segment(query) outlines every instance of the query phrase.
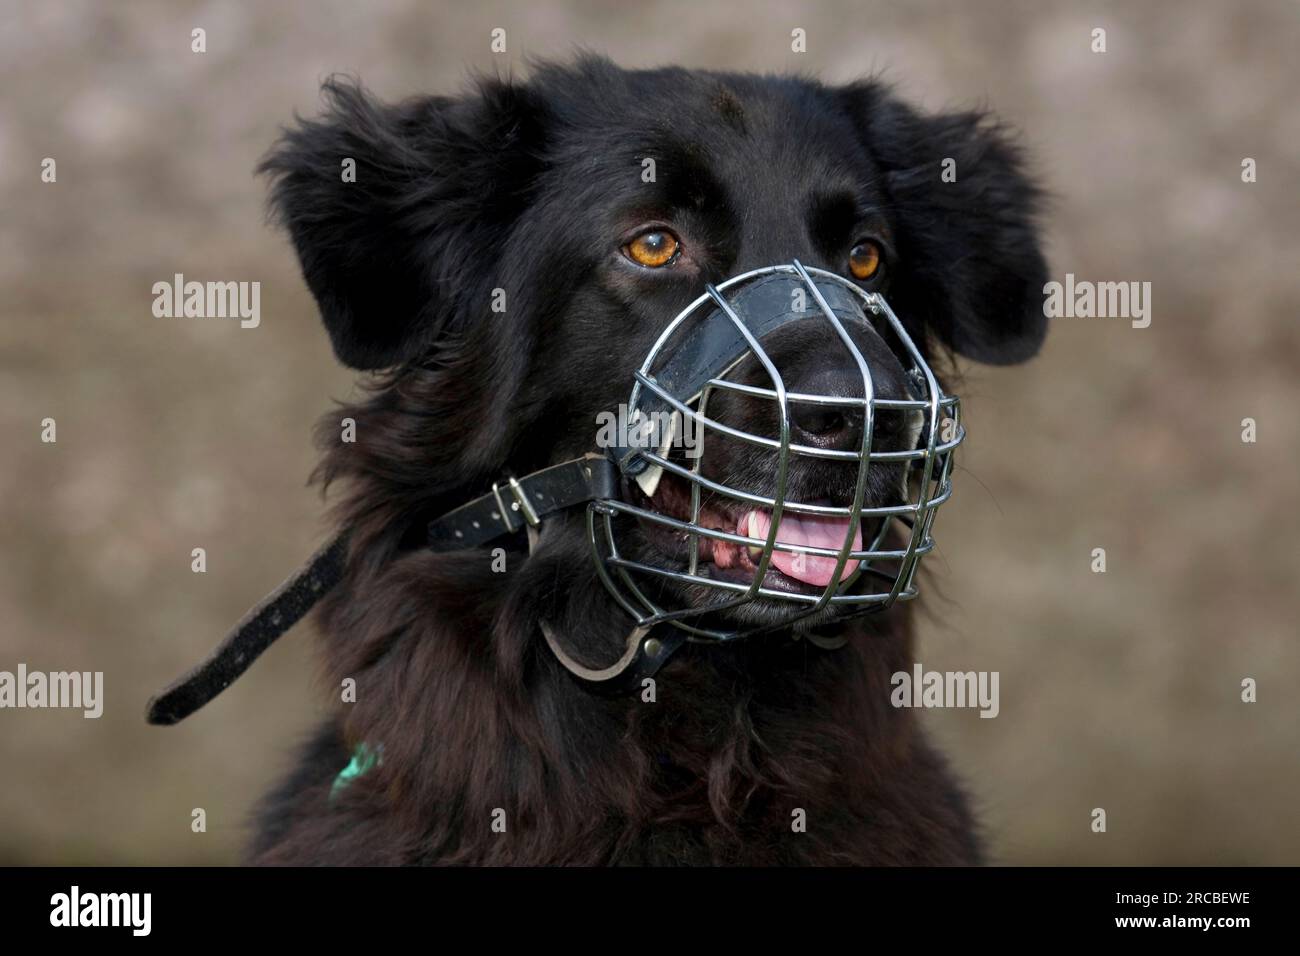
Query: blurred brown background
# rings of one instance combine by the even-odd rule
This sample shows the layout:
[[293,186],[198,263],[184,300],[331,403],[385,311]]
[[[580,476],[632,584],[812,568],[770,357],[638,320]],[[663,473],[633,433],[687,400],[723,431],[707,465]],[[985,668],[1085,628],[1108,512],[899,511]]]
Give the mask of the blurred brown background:
[[[1021,129],[1057,202],[1049,226],[1053,276],[1153,282],[1151,328],[1134,330],[1125,319],[1059,319],[1041,359],[1020,369],[969,368],[963,390],[970,433],[955,500],[939,521],[942,558],[930,562],[949,601],[927,600],[920,656],[926,668],[1000,670],[1001,716],[929,711],[924,717],[970,785],[1001,863],[1300,863],[1296,618],[1300,224],[1300,6],[1294,2],[998,3],[577,3],[77,3],[0,3],[0,427],[4,432],[0,479],[0,668],[104,670],[107,702],[100,721],[64,711],[0,711],[0,862],[234,862],[246,813],[318,710],[307,625],[297,629],[217,702],[175,729],[147,728],[141,715],[146,697],[190,665],[324,537],[323,505],[304,482],[315,461],[308,433],[317,416],[354,386],[333,360],[286,240],[264,224],[264,186],[251,171],[292,111],[314,112],[319,80],[331,71],[353,71],[384,98],[459,89],[469,67],[526,74],[526,56],[566,56],[582,45],[624,64],[806,70],[836,82],[881,70],[929,108],[985,103]],[[178,272],[200,280],[261,280],[262,324],[153,318],[151,285]],[[509,54],[489,52],[491,28],[507,29]],[[1089,811],[1106,807],[1110,832],[1091,834]],[[1259,703],[1240,703],[1240,680],[1259,680]],[[190,28],[206,28],[208,53],[190,53]],[[1092,548],[1107,548],[1109,573],[1090,573]],[[191,808],[207,809],[208,833],[190,833]],[[1257,418],[1259,443],[1242,444],[1240,421]],[[191,573],[190,550],[207,548],[208,573]],[[44,417],[57,419],[57,445],[38,440]],[[793,28],[807,29],[808,53],[789,52]],[[1092,28],[1106,28],[1108,53],[1090,52]],[[39,181],[45,156],[57,159],[57,184]],[[1258,183],[1242,183],[1240,162],[1257,159]]]

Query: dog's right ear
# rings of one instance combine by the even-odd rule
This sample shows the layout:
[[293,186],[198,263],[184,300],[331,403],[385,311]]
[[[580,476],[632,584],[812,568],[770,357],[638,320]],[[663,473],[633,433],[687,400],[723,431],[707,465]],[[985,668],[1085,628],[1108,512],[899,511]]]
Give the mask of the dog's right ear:
[[475,92],[460,98],[425,97],[394,105],[380,104],[353,81],[332,79],[322,87],[327,106],[324,116],[288,128],[258,169],[273,178],[271,207],[293,239],[307,284],[314,295],[338,359],[354,369],[377,369],[400,364],[421,355],[442,334],[462,327],[473,301],[480,301],[474,287],[504,240],[509,226],[525,207],[541,163],[543,123],[541,103],[524,87],[498,80],[481,79]]

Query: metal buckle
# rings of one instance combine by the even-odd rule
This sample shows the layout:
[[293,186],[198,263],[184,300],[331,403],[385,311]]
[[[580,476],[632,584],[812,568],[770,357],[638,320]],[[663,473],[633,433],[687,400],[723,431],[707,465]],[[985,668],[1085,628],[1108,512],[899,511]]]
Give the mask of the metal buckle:
[[510,532],[520,530],[508,519],[511,511],[521,511],[526,522],[529,526],[536,527],[540,526],[540,519],[519,482],[515,477],[510,476],[508,480],[511,492],[515,500],[509,508],[506,507],[499,490],[499,482],[492,483],[492,491],[502,517],[502,521]]

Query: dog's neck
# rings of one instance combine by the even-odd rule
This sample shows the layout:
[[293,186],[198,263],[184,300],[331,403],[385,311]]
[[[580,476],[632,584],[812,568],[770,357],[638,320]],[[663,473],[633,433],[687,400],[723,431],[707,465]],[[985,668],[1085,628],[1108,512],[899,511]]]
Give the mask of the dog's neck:
[[343,728],[348,744],[383,745],[385,773],[433,806],[490,804],[535,813],[535,800],[572,801],[576,808],[604,802],[607,814],[655,814],[670,806],[722,819],[759,794],[799,790],[821,780],[820,793],[831,793],[897,762],[911,719],[889,706],[890,674],[910,667],[910,645],[904,607],[845,625],[846,646],[828,651],[787,634],[728,645],[686,644],[652,682],[619,696],[601,696],[578,684],[550,653],[537,626],[542,614],[594,665],[621,647],[630,624],[584,564],[575,569],[572,543],[561,534],[533,555],[510,551],[505,572],[494,570],[488,553],[440,555],[418,550],[375,565],[355,554],[342,585],[321,610],[328,669],[335,685],[349,677],[356,681],[356,701],[344,705]]
[[545,521],[536,550],[529,555],[521,535],[492,548],[436,555],[420,546],[418,524],[480,493],[492,463],[395,455],[413,441],[430,448],[445,448],[444,417],[425,413],[446,396],[435,373],[411,372],[400,389],[380,390],[363,405],[342,410],[367,425],[362,441],[345,446],[329,440],[319,477],[346,485],[338,516],[351,533],[344,579],[320,608],[326,672],[331,686],[355,680],[355,699],[340,704],[340,729],[346,747],[382,745],[383,759],[370,784],[403,794],[428,843],[463,843],[469,815],[499,806],[513,816],[532,816],[567,834],[586,832],[596,819],[698,819],[730,826],[762,800],[784,805],[803,791],[861,801],[885,774],[903,777],[915,721],[889,704],[890,675],[912,665],[905,606],[846,625],[847,646],[829,651],[778,633],[731,646],[685,645],[648,685],[618,696],[595,695],[560,665],[537,626],[545,618],[574,657],[597,668],[618,660],[633,622],[601,586],[585,536],[585,516],[578,510]]

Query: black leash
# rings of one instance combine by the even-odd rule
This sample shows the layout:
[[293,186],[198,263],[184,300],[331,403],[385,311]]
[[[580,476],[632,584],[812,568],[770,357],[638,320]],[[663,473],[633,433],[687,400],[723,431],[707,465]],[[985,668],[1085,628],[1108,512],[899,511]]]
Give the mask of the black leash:
[[150,701],[144,717],[152,724],[175,724],[189,716],[228,687],[284,633],[300,621],[343,576],[343,565],[348,543],[346,531],[321,548],[276,589],[250,608],[208,658]]
[[[176,724],[215,698],[248,669],[262,653],[306,615],[343,577],[348,537],[345,531],[314,553],[294,574],[247,612],[207,658],[152,699],[147,705],[146,718],[153,725]],[[591,454],[496,484],[489,492],[428,523],[428,547],[438,553],[478,547],[504,535],[537,525],[548,515],[596,499],[617,497],[618,473],[616,465],[605,456]],[[666,634],[657,644],[647,637],[650,654],[642,646],[627,669],[628,679],[610,682],[592,681],[604,690],[622,690],[631,681],[652,674],[681,642]]]

